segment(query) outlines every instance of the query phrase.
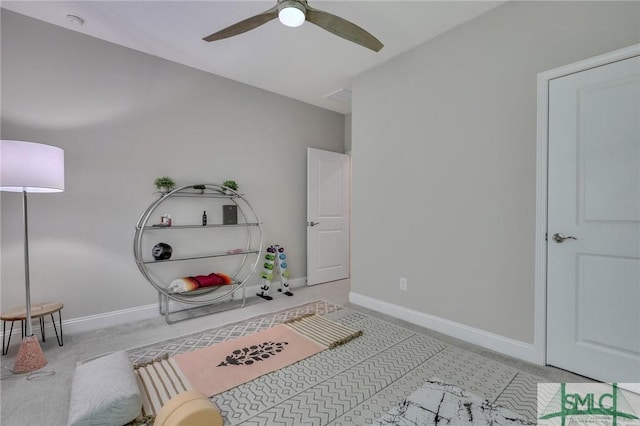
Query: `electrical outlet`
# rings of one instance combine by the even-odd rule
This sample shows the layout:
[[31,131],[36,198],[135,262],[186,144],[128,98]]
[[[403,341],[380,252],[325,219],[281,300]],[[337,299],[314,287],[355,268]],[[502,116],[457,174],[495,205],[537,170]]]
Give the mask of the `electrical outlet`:
[[405,291],[407,291],[407,279],[402,277],[400,279],[400,285],[399,283],[400,290]]

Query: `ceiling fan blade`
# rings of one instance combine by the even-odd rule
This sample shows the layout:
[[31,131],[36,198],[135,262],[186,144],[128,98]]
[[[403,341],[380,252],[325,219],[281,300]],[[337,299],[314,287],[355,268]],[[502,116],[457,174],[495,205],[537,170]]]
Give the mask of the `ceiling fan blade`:
[[274,19],[278,16],[278,7],[277,5],[272,8],[258,15],[246,19],[210,35],[202,39],[209,42],[227,38],[238,35],[258,27]]
[[307,5],[306,8],[306,20],[338,36],[363,46],[376,52],[382,49],[384,45],[379,40],[362,28],[344,19],[326,12],[314,9]]

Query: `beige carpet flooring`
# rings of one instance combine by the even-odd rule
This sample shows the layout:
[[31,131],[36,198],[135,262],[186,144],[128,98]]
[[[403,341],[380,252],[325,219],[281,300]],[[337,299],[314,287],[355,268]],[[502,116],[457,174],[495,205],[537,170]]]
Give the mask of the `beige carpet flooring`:
[[[0,425],[5,426],[49,426],[66,425],[72,376],[76,363],[117,350],[126,350],[151,344],[198,331],[243,321],[253,317],[279,311],[297,305],[321,299],[339,305],[348,307],[349,281],[340,281],[301,289],[295,289],[295,297],[276,296],[272,302],[264,302],[260,299],[242,309],[233,310],[170,325],[161,317],[84,333],[66,333],[64,347],[58,347],[56,340],[50,338],[42,345],[49,363],[42,371],[55,374],[38,380],[29,380],[24,376],[11,375],[7,369],[12,367],[19,343],[12,343],[8,355],[1,358],[2,376],[0,391]],[[585,379],[553,368],[542,367],[500,355],[437,333],[358,307],[350,307],[357,310],[419,332],[455,346],[457,350],[473,353],[509,366],[525,373],[541,377],[550,382],[577,382]]]

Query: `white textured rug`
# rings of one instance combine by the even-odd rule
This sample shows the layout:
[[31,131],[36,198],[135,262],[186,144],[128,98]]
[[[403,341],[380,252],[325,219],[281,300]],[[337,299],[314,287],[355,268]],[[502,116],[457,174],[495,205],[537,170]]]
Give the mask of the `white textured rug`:
[[363,336],[337,348],[324,351],[210,398],[220,409],[225,419],[225,425],[261,426],[268,425],[367,426],[379,421],[388,411],[402,402],[425,383],[435,377],[498,405],[504,406],[532,420],[536,419],[536,382],[540,379],[511,367],[416,332],[348,308],[344,308],[322,301],[317,301],[271,314],[134,349],[128,351],[133,363],[147,362],[164,354],[171,356],[260,331],[304,314],[316,313],[348,327],[364,331]]
[[383,426],[449,425],[531,425],[536,424],[505,408],[493,404],[473,394],[469,393],[458,387],[440,382],[430,381],[415,391],[399,405],[393,408],[375,424]]

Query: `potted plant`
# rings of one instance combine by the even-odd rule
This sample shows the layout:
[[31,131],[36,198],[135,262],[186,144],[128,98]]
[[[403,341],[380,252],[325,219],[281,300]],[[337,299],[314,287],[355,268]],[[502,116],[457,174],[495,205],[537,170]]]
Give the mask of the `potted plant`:
[[167,193],[175,187],[175,183],[173,179],[171,177],[167,176],[162,176],[162,177],[155,178],[154,183],[157,188],[162,194],[166,194]]
[[202,184],[198,184],[200,185],[193,185],[193,189],[198,190],[200,194],[203,194],[206,188],[206,186]]
[[[230,190],[237,191],[238,189],[238,184],[233,180],[225,180],[222,185],[227,188],[232,189]],[[232,192],[228,191],[224,191],[230,194],[232,194]]]

